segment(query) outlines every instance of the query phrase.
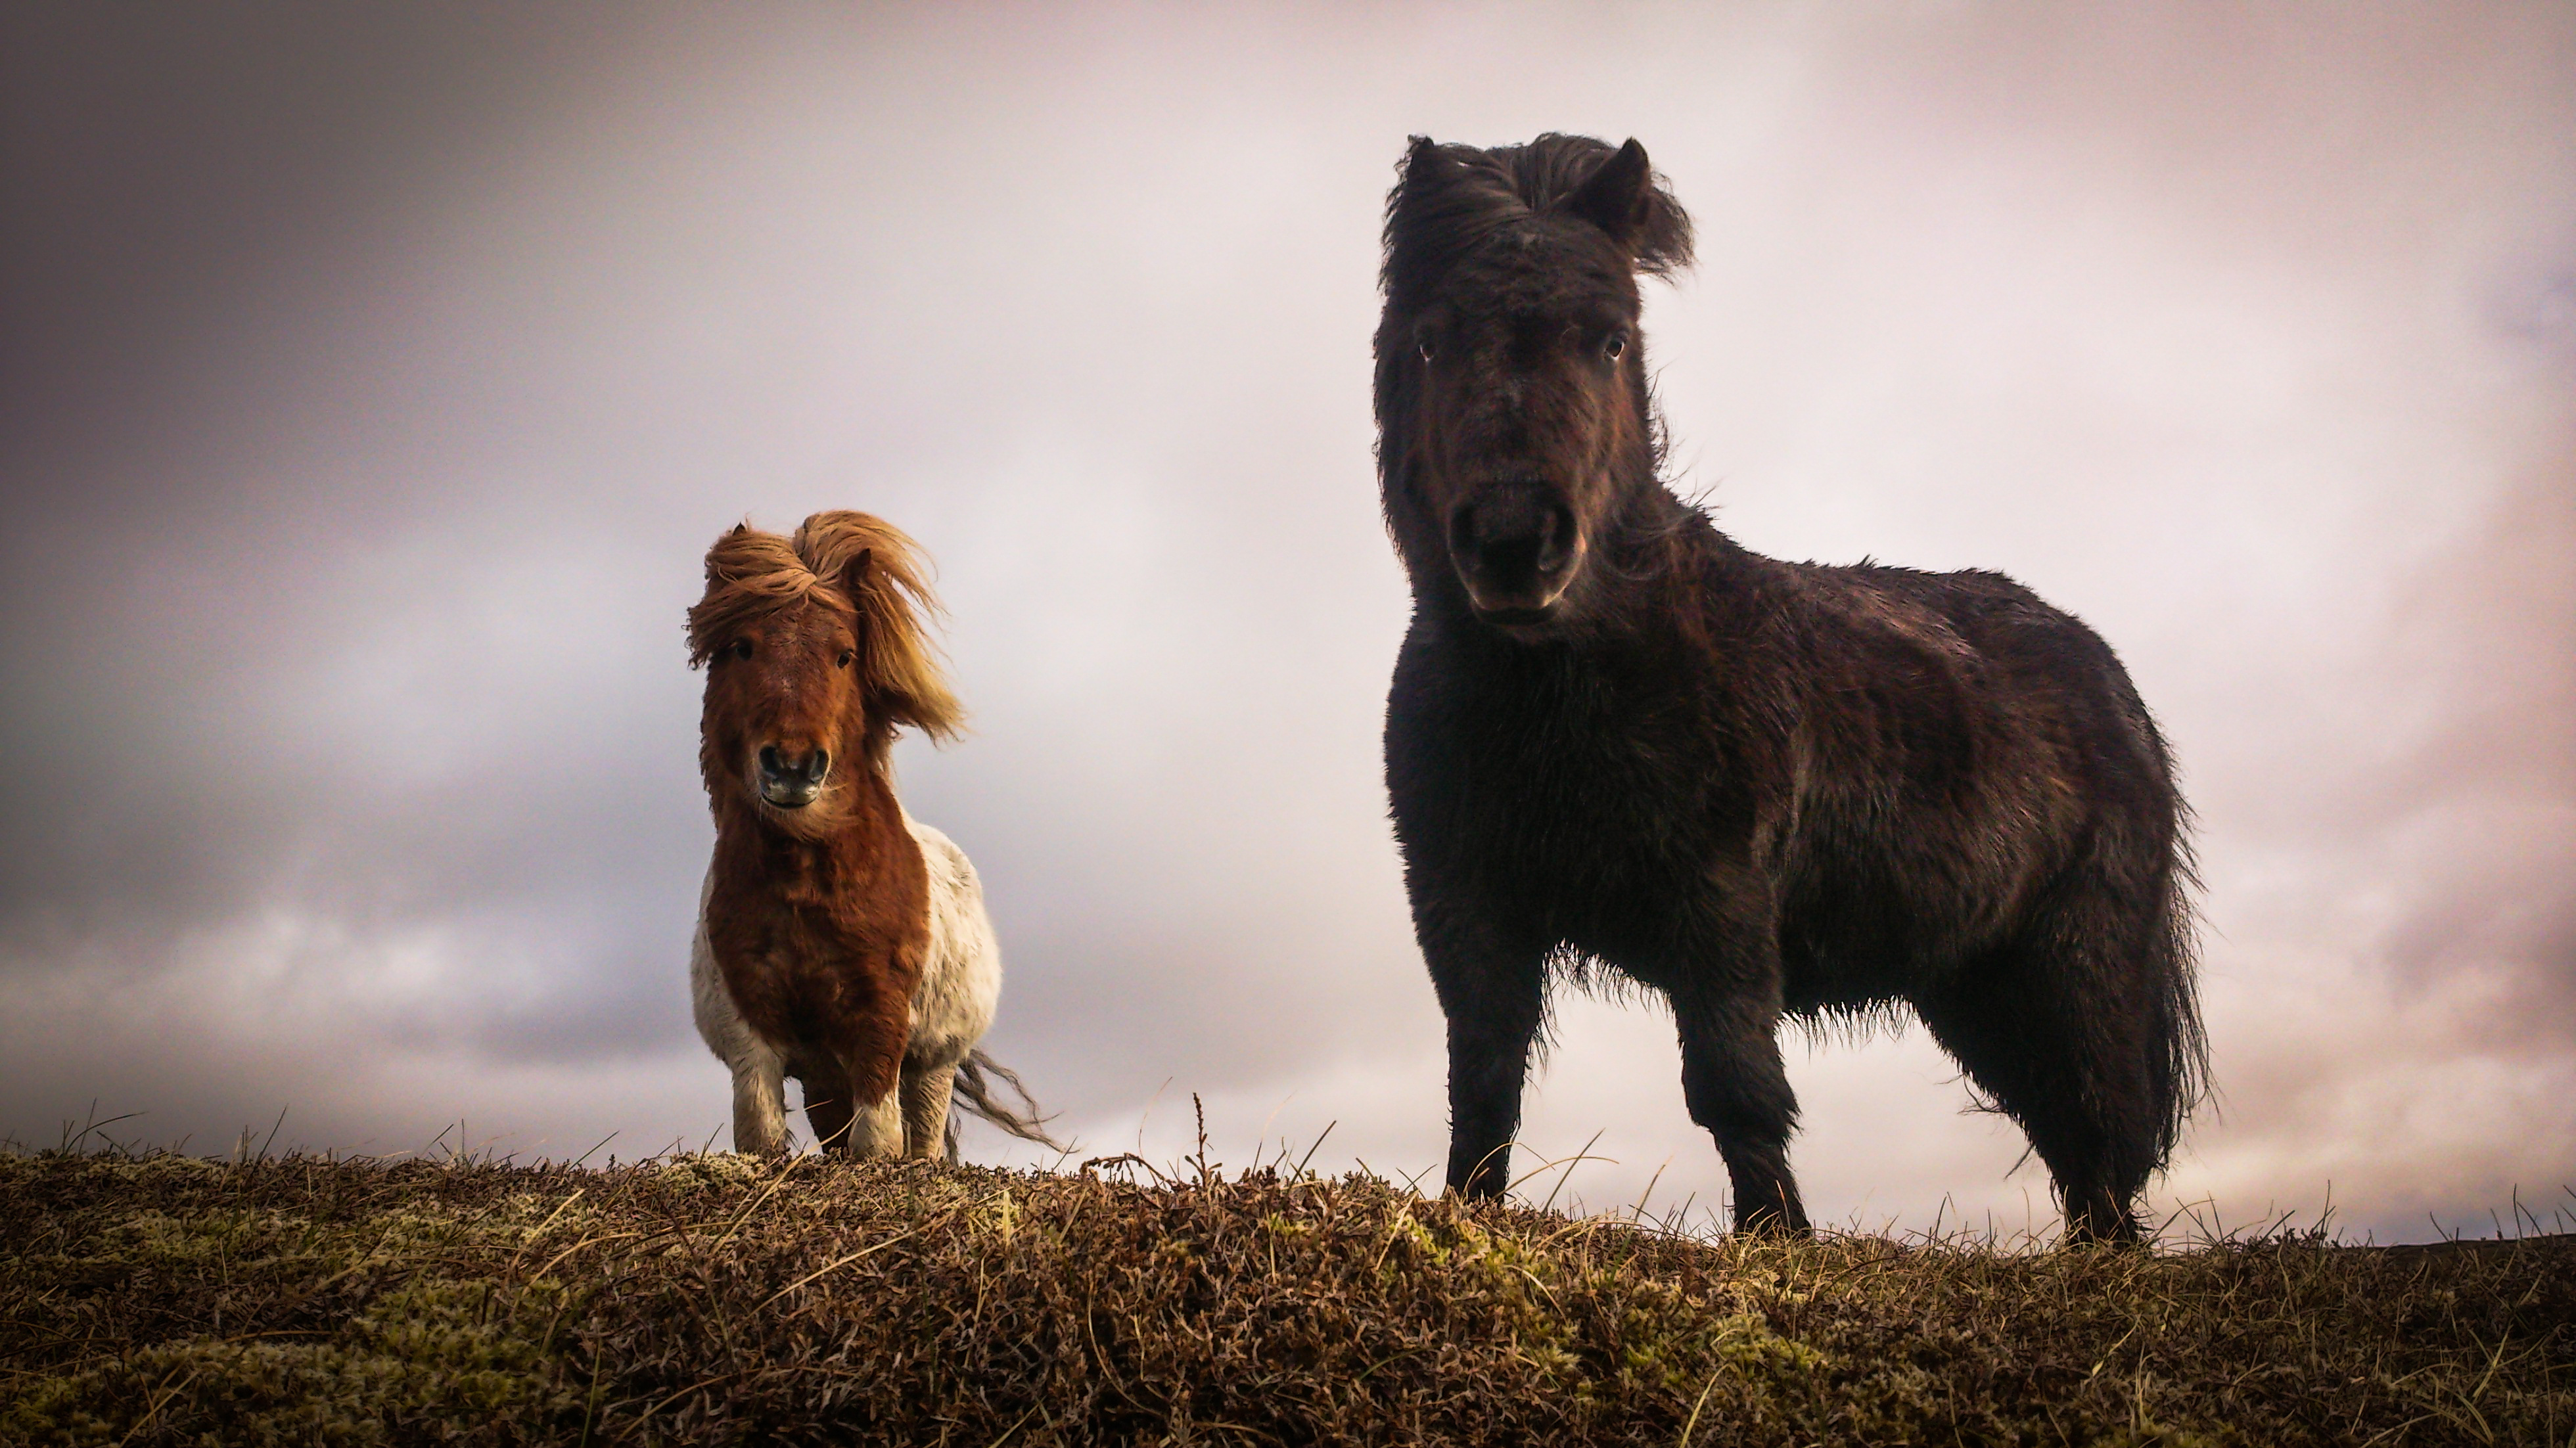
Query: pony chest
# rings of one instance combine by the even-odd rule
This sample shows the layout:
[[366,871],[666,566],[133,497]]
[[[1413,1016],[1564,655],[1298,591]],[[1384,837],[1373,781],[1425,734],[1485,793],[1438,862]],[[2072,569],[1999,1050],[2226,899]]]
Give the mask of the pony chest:
[[812,970],[827,971],[860,967],[889,945],[880,932],[851,926],[821,905],[800,906],[781,901],[742,910],[729,919],[720,914],[710,922],[711,939],[721,960],[729,955],[746,966],[782,973]]
[[876,1009],[887,999],[908,1000],[918,980],[927,934],[927,920],[900,923],[855,916],[832,900],[801,902],[782,892],[751,899],[709,901],[707,925],[710,950],[738,1011],[764,1036],[777,1041],[799,1040],[851,1012]]
[[1719,729],[1683,690],[1658,690],[1639,695],[1586,679],[1440,678],[1433,670],[1409,682],[1400,670],[1388,724],[1389,783],[1399,830],[1411,855],[1431,857],[1513,899],[1537,905],[1571,928],[1605,901],[1668,896],[1725,851],[1734,775],[1718,745]]

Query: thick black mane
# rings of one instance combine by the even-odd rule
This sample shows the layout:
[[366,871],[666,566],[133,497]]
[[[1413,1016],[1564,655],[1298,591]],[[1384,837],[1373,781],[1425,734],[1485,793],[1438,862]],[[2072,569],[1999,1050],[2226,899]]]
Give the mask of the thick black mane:
[[[1402,167],[1402,179],[1390,197],[1382,235],[1385,256],[1380,280],[1391,310],[1409,311],[1421,304],[1426,289],[1470,251],[1513,222],[1563,208],[1619,149],[1593,138],[1548,132],[1523,145],[1482,149],[1414,137]],[[1658,179],[1651,218],[1629,242],[1635,270],[1661,277],[1692,264],[1693,240],[1691,220]]]

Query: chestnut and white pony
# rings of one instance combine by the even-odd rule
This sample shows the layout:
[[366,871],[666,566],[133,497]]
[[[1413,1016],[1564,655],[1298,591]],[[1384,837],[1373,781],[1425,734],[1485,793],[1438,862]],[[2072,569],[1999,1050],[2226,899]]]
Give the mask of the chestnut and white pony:
[[[887,754],[899,726],[952,738],[962,716],[923,634],[920,615],[935,609],[914,544],[897,529],[864,513],[817,512],[789,538],[737,525],[706,556],[706,595],[689,613],[690,662],[707,670],[699,763],[718,832],[690,960],[694,1014],[702,1039],[732,1070],[735,1150],[767,1154],[787,1149],[783,1080],[799,1080],[813,1137],[826,1149],[863,1157],[955,1157],[952,1094],[970,1111],[1023,1138],[1052,1145],[1017,1078],[975,1048],[992,1021],[1002,981],[998,949],[974,869],[957,845],[907,814],[894,795]],[[1004,1108],[989,1091],[990,1075],[1009,1082],[1027,1111]]]

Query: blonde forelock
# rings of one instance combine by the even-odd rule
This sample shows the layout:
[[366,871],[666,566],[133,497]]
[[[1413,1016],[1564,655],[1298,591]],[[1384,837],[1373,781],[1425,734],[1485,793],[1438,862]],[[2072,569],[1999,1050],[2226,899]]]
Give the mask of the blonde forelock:
[[859,624],[862,689],[891,722],[916,726],[938,739],[954,738],[965,718],[924,625],[942,612],[926,579],[926,561],[913,539],[879,518],[850,510],[830,510],[810,515],[791,538],[739,525],[716,540],[706,557],[706,594],[687,614],[691,666],[703,666],[734,633],[753,620],[809,599],[851,611]]

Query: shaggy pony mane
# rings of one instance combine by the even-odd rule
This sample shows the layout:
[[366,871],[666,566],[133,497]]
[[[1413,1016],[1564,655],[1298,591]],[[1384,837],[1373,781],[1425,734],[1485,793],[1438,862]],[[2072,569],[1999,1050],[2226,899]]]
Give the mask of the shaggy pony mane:
[[[1591,137],[1546,133],[1523,145],[1483,149],[1413,137],[1388,203],[1383,232],[1384,262],[1381,278],[1391,312],[1408,314],[1424,303],[1442,275],[1498,231],[1534,215],[1567,210],[1596,173],[1620,153],[1618,148]],[[1690,266],[1693,253],[1692,225],[1661,176],[1653,176],[1632,233],[1622,239],[1637,271],[1662,278]]]
[[926,580],[926,560],[915,542],[900,530],[871,514],[833,509],[808,516],[791,538],[739,524],[719,538],[705,557],[707,592],[686,616],[691,667],[703,666],[745,623],[809,601],[851,615],[857,627],[861,687],[876,713],[896,724],[911,724],[937,739],[954,739],[965,719],[923,623],[943,613]]

